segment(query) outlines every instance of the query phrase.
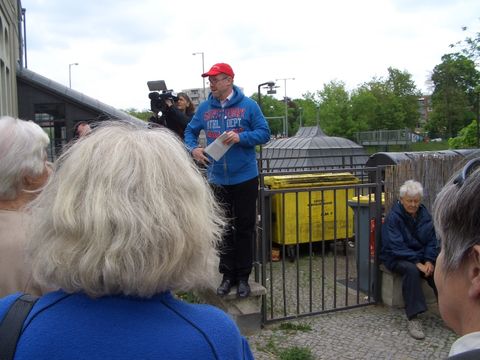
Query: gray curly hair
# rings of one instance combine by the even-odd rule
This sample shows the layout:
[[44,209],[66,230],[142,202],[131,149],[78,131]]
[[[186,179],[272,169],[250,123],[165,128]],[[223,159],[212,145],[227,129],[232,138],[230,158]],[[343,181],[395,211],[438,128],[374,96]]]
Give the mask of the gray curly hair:
[[49,143],[49,137],[36,123],[7,116],[0,117],[0,199],[5,200],[11,200],[17,198],[19,191],[23,190],[24,183],[23,180],[25,175],[36,176],[41,175],[45,168],[45,162],[47,158],[46,148]]

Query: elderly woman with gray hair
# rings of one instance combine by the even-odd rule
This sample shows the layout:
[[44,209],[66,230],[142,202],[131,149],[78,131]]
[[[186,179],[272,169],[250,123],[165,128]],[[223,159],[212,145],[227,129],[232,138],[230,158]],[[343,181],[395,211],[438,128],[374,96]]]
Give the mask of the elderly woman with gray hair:
[[480,157],[468,162],[456,178],[448,183],[437,196],[434,205],[434,222],[441,244],[441,250],[437,260],[435,275],[435,283],[437,283],[439,308],[442,317],[448,326],[461,336],[452,346],[449,359],[480,359],[480,353]]
[[24,211],[26,205],[36,197],[48,179],[50,168],[47,162],[46,148],[49,143],[49,139],[45,132],[36,123],[6,116],[0,118],[0,297],[19,291],[40,295],[42,290],[32,279],[30,266],[25,260],[26,228],[29,217],[28,213]]
[[[28,248],[36,279],[43,284],[58,286],[61,290],[46,294],[36,302],[27,320],[16,350],[16,359],[253,359],[247,342],[228,315],[213,306],[186,303],[177,299],[170,291],[186,291],[203,287],[212,287],[218,261],[216,246],[221,237],[224,224],[223,216],[208,185],[180,141],[167,129],[149,129],[119,122],[100,125],[87,136],[80,139],[59,158],[54,174],[45,189],[32,205],[32,238]],[[0,318],[19,295],[0,299]]]
[[426,311],[427,307],[421,283],[424,278],[437,295],[437,292],[433,277],[438,250],[438,242],[436,237],[432,219],[427,209],[421,202],[423,195],[423,187],[418,181],[408,180],[399,189],[399,201],[395,203],[386,218],[382,230],[382,245],[380,257],[387,269],[402,276],[402,293],[405,305],[405,312],[408,320],[407,327],[409,334],[416,339],[421,339],[425,337],[418,315]]

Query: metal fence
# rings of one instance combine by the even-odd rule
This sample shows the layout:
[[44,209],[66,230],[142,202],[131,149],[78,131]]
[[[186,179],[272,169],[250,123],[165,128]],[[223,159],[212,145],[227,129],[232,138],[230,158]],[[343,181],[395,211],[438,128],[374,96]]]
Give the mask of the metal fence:
[[363,168],[368,159],[368,155],[364,154],[316,155],[290,156],[292,157],[284,156],[266,157],[262,154],[259,159],[260,169],[260,173],[296,172],[317,171],[324,171],[332,169],[341,169],[353,167],[358,168]]
[[[375,230],[375,224],[380,224],[382,216],[382,185],[380,168],[363,168],[330,169],[326,171],[306,172],[260,173],[259,213],[260,217],[255,266],[255,278],[268,290],[263,299],[263,323],[341,310],[375,303],[379,296],[377,277],[378,268],[376,246],[380,240],[380,232]],[[364,179],[374,179],[371,183]]]
[[413,137],[419,137],[413,134],[409,129],[400,129],[398,130],[380,130],[372,131],[358,132],[355,134],[357,143],[365,146],[380,145],[385,145],[400,144],[407,145],[411,143]]

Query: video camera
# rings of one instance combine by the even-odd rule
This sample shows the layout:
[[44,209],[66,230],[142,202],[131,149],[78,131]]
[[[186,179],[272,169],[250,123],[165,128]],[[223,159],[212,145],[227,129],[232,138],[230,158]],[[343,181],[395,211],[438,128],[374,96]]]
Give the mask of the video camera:
[[160,112],[164,113],[167,106],[165,102],[166,100],[170,100],[175,103],[178,99],[176,93],[172,90],[167,90],[166,84],[164,80],[158,80],[156,81],[148,81],[147,84],[148,87],[151,92],[149,94],[151,111],[156,115]]

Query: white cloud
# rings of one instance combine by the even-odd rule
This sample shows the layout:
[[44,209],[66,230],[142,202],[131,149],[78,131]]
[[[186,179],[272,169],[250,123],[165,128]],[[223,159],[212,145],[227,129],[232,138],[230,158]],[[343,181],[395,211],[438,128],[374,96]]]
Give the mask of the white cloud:
[[[461,31],[461,26],[470,26],[473,32],[478,32],[480,3],[475,0],[450,1],[416,0],[373,0],[361,2],[354,0],[342,0],[333,2],[249,0],[234,5],[220,1],[208,1],[184,0],[179,3],[154,0],[101,0],[68,1],[48,0],[22,0],[22,6],[27,9],[27,30],[28,64],[30,69],[61,83],[68,84],[68,64],[78,62],[78,66],[72,67],[72,87],[86,94],[116,107],[146,109],[149,105],[146,81],[164,79],[169,87],[179,91],[184,88],[201,87],[201,55],[193,56],[193,52],[204,51],[205,71],[215,62],[229,62],[236,73],[236,83],[244,88],[248,96],[255,92],[259,83],[280,78],[296,77],[287,83],[288,96],[299,97],[305,92],[319,90],[330,80],[342,80],[351,89],[375,77],[386,76],[388,66],[411,72],[418,88],[426,90],[425,81],[428,75],[441,60],[441,56],[450,51],[449,44],[464,39],[467,34]],[[278,98],[284,95],[283,87],[278,89]]]

